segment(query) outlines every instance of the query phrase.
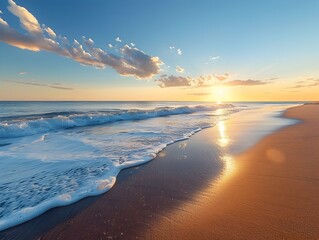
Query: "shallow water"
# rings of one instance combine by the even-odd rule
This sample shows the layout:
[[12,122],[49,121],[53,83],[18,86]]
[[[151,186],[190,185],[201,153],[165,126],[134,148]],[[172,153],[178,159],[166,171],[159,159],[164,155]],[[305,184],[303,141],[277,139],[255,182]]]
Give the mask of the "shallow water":
[[[100,194],[108,190],[114,185],[117,175],[121,169],[144,163],[154,158],[156,154],[169,144],[189,137],[196,132],[204,128],[213,126],[222,120],[232,117],[236,117],[236,112],[252,109],[261,109],[259,119],[272,122],[269,128],[265,127],[265,133],[274,128],[273,119],[269,118],[272,112],[277,114],[289,105],[279,107],[262,116],[262,109],[271,105],[263,103],[244,103],[215,105],[210,103],[170,102],[55,102],[1,102],[0,131],[0,230],[10,227],[30,219],[53,207],[70,204],[84,197]],[[249,139],[243,142],[251,143],[258,138],[247,129]],[[250,115],[251,119],[257,119]]]

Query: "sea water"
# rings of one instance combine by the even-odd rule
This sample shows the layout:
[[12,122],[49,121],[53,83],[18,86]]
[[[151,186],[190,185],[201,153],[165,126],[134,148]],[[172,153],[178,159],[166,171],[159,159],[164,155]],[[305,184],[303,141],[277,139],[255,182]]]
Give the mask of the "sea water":
[[[85,197],[104,193],[112,187],[120,170],[126,168],[142,164],[153,159],[159,151],[163,150],[167,145],[190,137],[196,132],[208,127],[212,127],[220,121],[236,115],[235,112],[256,109],[271,105],[266,103],[233,103],[221,104],[190,102],[0,102],[0,231],[35,217],[51,208],[70,204]],[[271,103],[276,105],[284,103]]]

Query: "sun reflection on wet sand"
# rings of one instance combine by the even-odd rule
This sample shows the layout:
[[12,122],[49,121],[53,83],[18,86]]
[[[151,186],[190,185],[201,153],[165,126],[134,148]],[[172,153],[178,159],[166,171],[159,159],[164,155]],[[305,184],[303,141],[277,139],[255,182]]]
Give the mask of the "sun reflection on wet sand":
[[217,124],[217,128],[219,137],[216,142],[220,148],[221,152],[221,156],[220,157],[224,164],[224,173],[221,177],[219,183],[226,181],[223,179],[228,178],[228,177],[234,170],[235,165],[234,164],[233,158],[228,152],[227,146],[230,144],[230,138],[227,133],[227,128],[225,122],[226,121],[221,121]]
[[230,172],[231,174],[234,170],[235,166],[232,156],[226,155],[222,157],[222,161],[224,162],[225,166],[224,171],[224,175],[230,175]]
[[226,133],[226,129],[224,121],[222,121],[217,124],[217,125],[219,133],[218,145],[221,147],[225,147],[229,144],[230,140],[227,134]]
[[[190,201],[181,202],[181,205],[167,213],[154,225],[157,229],[160,225],[161,226],[166,229],[168,223],[170,228],[180,227],[183,223],[185,219],[189,219],[191,218],[196,222],[201,218],[205,218],[207,214],[207,209],[202,207],[205,206],[214,204],[215,200],[212,196],[216,196],[226,188],[228,182],[232,182],[228,180],[233,178],[236,172],[236,165],[232,156],[229,152],[228,146],[232,143],[231,138],[227,130],[231,133],[235,129],[227,129],[229,123],[222,120],[214,127],[209,130],[202,132],[203,138],[205,138],[215,146],[219,151],[218,155],[223,163],[223,169],[221,174],[216,179],[216,176],[205,186],[193,196],[190,197]],[[153,229],[146,234],[154,233],[154,229]],[[170,221],[171,218],[175,221]],[[196,215],[192,214],[196,212]]]

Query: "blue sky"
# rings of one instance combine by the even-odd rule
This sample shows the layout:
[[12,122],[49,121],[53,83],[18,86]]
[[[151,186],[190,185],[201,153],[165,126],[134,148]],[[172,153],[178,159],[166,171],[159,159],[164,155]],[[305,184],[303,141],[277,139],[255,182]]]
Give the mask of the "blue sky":
[[[103,89],[107,92],[114,88],[137,89],[150,88],[159,88],[157,79],[161,79],[163,75],[190,78],[192,83],[182,79],[175,88],[176,95],[185,96],[185,87],[192,87],[192,93],[199,76],[229,74],[227,81],[246,80],[267,81],[274,78],[280,79],[279,84],[289,84],[293,86],[298,82],[319,77],[319,32],[318,28],[319,18],[319,1],[310,0],[304,1],[299,0],[239,1],[214,1],[105,1],[99,0],[89,1],[35,0],[25,1],[15,0],[16,5],[24,8],[36,18],[40,25],[44,24],[55,32],[57,36],[65,36],[71,41],[76,38],[82,45],[82,36],[94,40],[94,45],[109,53],[116,52],[114,48],[110,49],[108,43],[121,48],[126,44],[143,52],[151,57],[157,57],[164,63],[159,66],[159,71],[154,70],[150,76],[140,78],[133,75],[122,74],[107,66],[103,70],[90,66],[84,66],[73,60],[42,49],[38,52],[23,50],[5,41],[0,42],[1,89],[13,90],[23,84],[14,84],[14,81],[24,82],[29,81],[45,84],[59,83],[74,89],[80,88]],[[1,18],[17,31],[26,34],[25,29],[21,28],[19,19],[8,10],[9,3],[5,0],[0,2]],[[175,67],[180,66],[185,72],[176,72]],[[118,36],[123,42],[114,41]],[[207,89],[195,90],[207,93]],[[166,80],[176,84],[172,78]],[[181,50],[182,54],[177,54],[177,49]],[[40,88],[32,85],[27,87]],[[133,47],[128,44],[137,44]],[[0,36],[5,33],[0,31]],[[58,89],[55,89],[58,96]]]

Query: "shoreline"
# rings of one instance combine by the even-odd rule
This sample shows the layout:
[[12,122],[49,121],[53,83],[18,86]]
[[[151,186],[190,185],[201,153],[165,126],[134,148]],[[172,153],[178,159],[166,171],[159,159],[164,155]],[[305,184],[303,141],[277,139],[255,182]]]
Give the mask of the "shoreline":
[[[175,182],[179,180],[179,176],[174,176],[174,168],[169,169],[174,163],[177,168],[181,161],[188,161],[188,165],[183,165],[187,175],[194,170],[188,166],[193,164],[191,161],[196,154],[201,154],[202,147],[197,144],[204,144],[206,149],[211,147],[210,143],[205,142],[198,135],[205,131],[213,128],[206,128],[187,139],[181,140],[169,145],[152,160],[148,162],[121,170],[113,187],[108,191],[101,195],[85,198],[70,205],[54,208],[35,218],[23,223],[0,232],[0,239],[30,239],[45,238],[43,235],[61,224],[73,222],[72,218],[82,214],[86,215],[85,211],[89,211],[90,218],[92,214],[90,208],[102,210],[109,216],[105,216],[107,222],[117,221],[117,226],[120,226],[124,216],[117,217],[119,214],[119,208],[130,208],[132,222],[135,222],[139,217],[141,221],[148,217],[148,221],[152,221],[153,216],[148,215],[157,207],[159,212],[164,212],[169,208],[183,201],[187,200],[189,196],[211,180],[218,177],[222,168],[222,163],[218,161],[218,154],[219,150],[216,147],[207,152],[207,156],[200,158],[200,163],[197,170],[202,176],[196,183],[186,186],[182,182],[180,183],[184,189],[179,192],[175,192],[174,189],[167,189],[167,184],[169,180],[162,179],[160,171],[164,168],[167,176],[174,178],[169,181]],[[160,201],[174,197],[177,201],[170,201],[166,202],[167,206],[154,206],[146,207],[144,196],[153,196],[157,198],[150,201],[156,204]],[[161,184],[162,196],[157,197],[150,192],[152,187],[159,184],[157,180],[154,176],[166,181]],[[137,217],[133,206],[126,206],[128,199],[138,205],[140,209],[145,209],[142,215]],[[129,191],[131,185],[135,188],[129,193],[134,194],[135,190],[139,196],[128,196],[122,197],[123,192]],[[191,140],[195,146],[185,155],[185,149]],[[138,187],[147,177],[147,188],[144,186]],[[184,157],[189,154],[194,155],[189,160]],[[124,232],[127,225],[122,226]],[[114,236],[113,228],[110,235]],[[189,191],[186,195],[184,191]],[[110,204],[105,206],[105,202]],[[213,163],[210,161],[214,159]]]
[[[185,203],[199,203],[197,195],[216,196],[215,185],[221,185],[222,180],[219,175],[221,167],[218,161],[218,154],[222,154],[223,150],[217,147],[208,151],[212,146],[212,142],[206,139],[211,138],[217,138],[219,134],[216,126],[204,130],[196,134],[191,139],[181,141],[166,147],[164,151],[158,154],[157,158],[147,164],[123,170],[120,174],[115,186],[105,194],[101,196],[87,198],[69,206],[53,209],[35,219],[0,233],[0,237],[6,239],[21,239],[21,236],[29,238],[53,239],[57,238],[64,239],[76,236],[78,240],[88,237],[107,239],[109,237],[115,238],[132,239],[141,238],[162,239],[162,235],[150,234],[144,230],[154,226],[162,226],[161,219],[165,219],[170,224],[174,223],[174,217],[169,216],[175,210],[185,212],[190,212],[181,206]],[[171,167],[174,162],[180,166],[180,161],[184,161],[184,171],[191,171],[183,177],[174,175]],[[185,186],[185,183],[176,183],[182,180],[189,179],[194,180],[194,174],[200,175],[196,182]],[[163,172],[166,177],[171,178],[173,187],[167,190],[169,181],[165,181],[159,184],[158,180],[162,178]],[[200,160],[198,164],[198,169],[194,170],[194,161],[187,162],[187,158]],[[132,198],[128,193],[135,194],[136,189],[140,195]],[[75,230],[79,228],[84,229],[81,235]],[[232,121],[226,120],[226,124],[229,128]],[[214,188],[214,191],[206,191],[207,187]],[[223,171],[228,171],[227,162]],[[161,196],[157,196],[158,192],[163,192]],[[184,151],[180,149],[186,144]],[[122,194],[127,195],[121,200]],[[212,157],[216,161],[212,164]],[[147,184],[140,184],[147,180]],[[177,193],[176,189],[183,189]],[[136,212],[136,208],[143,212]],[[276,134],[280,129],[270,135]],[[161,186],[161,191],[156,187]],[[135,189],[130,193],[130,188]],[[100,229],[106,229],[103,233]],[[206,149],[204,154],[202,149]],[[161,201],[159,206],[157,201]],[[152,206],[147,206],[150,202]]]
[[[233,170],[218,187],[216,194],[209,194],[210,188],[205,189],[196,199],[196,204],[190,202],[185,204],[186,212],[176,211],[169,214],[176,221],[169,223],[162,219],[144,232],[144,239],[195,239],[319,239],[319,175],[318,171],[319,165],[319,105],[311,104],[290,108],[284,113],[284,117],[299,120],[297,124],[283,128],[265,137],[251,148],[234,158],[235,166]],[[182,219],[189,219],[183,223]],[[179,220],[181,224],[176,224]]]

